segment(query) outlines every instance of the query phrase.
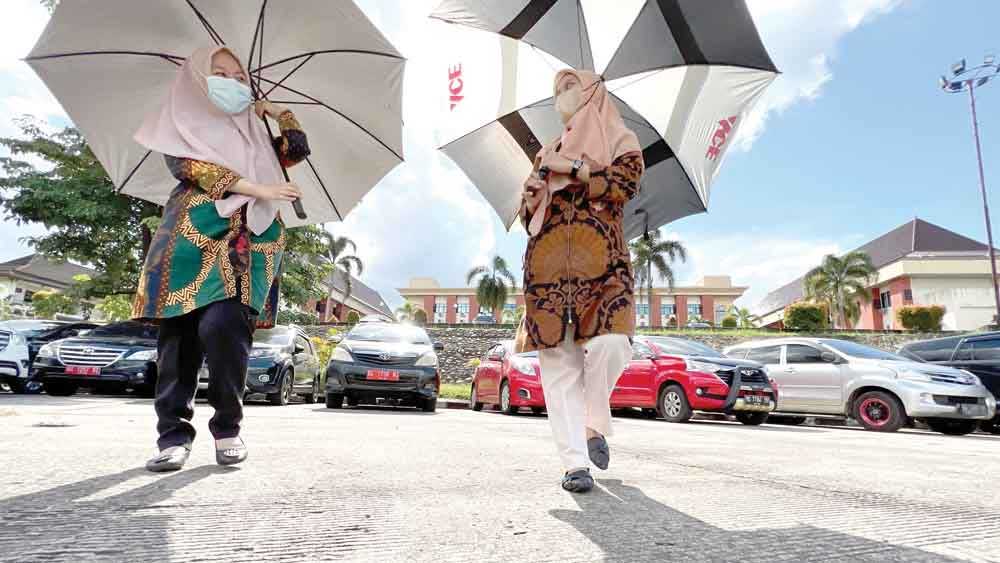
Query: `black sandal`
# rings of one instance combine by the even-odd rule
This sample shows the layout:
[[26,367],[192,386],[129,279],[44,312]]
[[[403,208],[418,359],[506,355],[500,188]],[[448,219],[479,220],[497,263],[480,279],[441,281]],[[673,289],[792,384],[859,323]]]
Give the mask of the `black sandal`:
[[180,470],[188,460],[190,453],[190,448],[183,446],[172,447],[166,448],[146,463],[146,470],[153,472],[164,472]]
[[587,443],[589,456],[590,460],[601,470],[607,470],[609,464],[610,456],[609,446],[607,440],[602,436],[588,439]]
[[589,469],[583,469],[566,473],[563,478],[561,485],[564,490],[574,493],[584,493],[590,491],[594,485],[594,481],[590,474]]

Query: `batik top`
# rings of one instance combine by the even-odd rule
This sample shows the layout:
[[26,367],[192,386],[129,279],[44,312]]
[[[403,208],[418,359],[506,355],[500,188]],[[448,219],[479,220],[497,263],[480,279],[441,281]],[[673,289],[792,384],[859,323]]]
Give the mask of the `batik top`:
[[[525,316],[517,333],[516,347],[519,352],[557,347],[562,341],[567,330],[572,330],[574,341],[581,343],[596,336],[608,334],[634,335],[634,281],[629,250],[623,234],[624,205],[637,194],[644,167],[641,153],[631,152],[620,156],[607,168],[591,172],[589,185],[576,184],[554,193],[541,230],[529,240],[524,260]],[[520,217],[526,228],[532,216],[522,204]],[[535,213],[545,213],[545,209],[537,209]]]
[[[219,216],[214,201],[229,196],[229,191],[241,178],[236,172],[212,163],[166,155],[165,160],[170,171],[180,182],[171,194],[164,208],[161,224],[153,236],[140,279],[133,310],[133,319],[153,320],[176,317],[221,300],[238,298],[258,315],[258,327],[269,327],[275,324],[286,229],[278,215],[266,231],[257,236],[246,227],[246,205],[228,218]],[[282,135],[273,141],[282,166],[288,167],[302,161],[310,154],[306,136],[292,113],[286,110],[278,119]]]

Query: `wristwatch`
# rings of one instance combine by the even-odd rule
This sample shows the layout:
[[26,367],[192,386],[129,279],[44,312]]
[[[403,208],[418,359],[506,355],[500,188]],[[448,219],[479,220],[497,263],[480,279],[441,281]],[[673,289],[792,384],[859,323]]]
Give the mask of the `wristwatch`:
[[576,179],[579,171],[583,165],[583,161],[579,159],[573,160],[570,176],[572,179]]

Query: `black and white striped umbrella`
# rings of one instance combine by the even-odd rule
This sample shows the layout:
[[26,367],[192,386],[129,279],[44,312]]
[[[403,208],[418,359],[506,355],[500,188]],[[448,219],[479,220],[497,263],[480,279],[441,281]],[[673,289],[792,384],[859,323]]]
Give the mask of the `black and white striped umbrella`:
[[[623,117],[641,140],[646,167],[641,194],[627,205],[625,230],[629,239],[677,219],[707,210],[712,182],[733,139],[752,107],[778,73],[762,42],[743,0],[445,0],[430,17],[498,34],[502,53],[500,102],[495,113],[457,133],[440,149],[461,167],[509,227],[516,218],[522,182],[531,170],[534,157],[543,144],[559,136],[563,128],[552,106],[551,82],[560,67],[594,70],[601,74]],[[548,66],[527,63],[530,56],[545,58]]]

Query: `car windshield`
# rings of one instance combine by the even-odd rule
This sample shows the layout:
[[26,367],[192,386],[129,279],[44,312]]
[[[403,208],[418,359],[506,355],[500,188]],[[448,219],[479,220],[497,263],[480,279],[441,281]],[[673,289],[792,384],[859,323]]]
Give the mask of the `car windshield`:
[[254,333],[253,340],[255,345],[276,346],[284,346],[289,344],[291,338],[291,334],[289,330],[281,328],[273,328],[275,329],[258,330]]
[[912,361],[901,356],[872,347],[848,341],[829,339],[820,340],[825,345],[848,356],[863,359],[899,361]]
[[417,344],[430,345],[430,340],[425,331],[417,327],[397,325],[379,324],[371,324],[367,325],[358,325],[347,334],[348,340],[362,341]]
[[157,339],[158,329],[156,325],[147,324],[130,321],[110,324],[92,329],[85,335],[88,337],[126,337],[153,340]]
[[723,354],[708,346],[695,341],[662,337],[651,337],[646,339],[655,345],[663,353],[687,356],[724,357]]
[[[49,322],[30,320],[24,320],[20,321],[9,321],[4,324],[27,338],[33,337],[63,325],[66,323]],[[2,329],[4,325],[0,325]]]

